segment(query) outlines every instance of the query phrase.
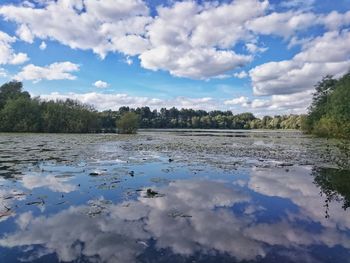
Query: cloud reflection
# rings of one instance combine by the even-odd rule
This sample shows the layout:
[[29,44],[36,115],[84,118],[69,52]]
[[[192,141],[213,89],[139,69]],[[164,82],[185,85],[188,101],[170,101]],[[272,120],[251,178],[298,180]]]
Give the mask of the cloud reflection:
[[[185,257],[196,253],[209,254],[218,253],[227,254],[238,260],[255,260],[259,257],[266,257],[274,245],[282,246],[288,253],[288,248],[298,249],[313,245],[332,247],[339,245],[350,249],[350,240],[346,234],[329,226],[312,233],[293,221],[295,217],[288,217],[276,222],[259,222],[259,213],[264,213],[267,208],[260,205],[255,206],[251,196],[242,188],[224,182],[200,180],[182,180],[172,182],[166,187],[152,188],[165,196],[156,198],[145,198],[145,192],[141,192],[137,199],[116,204],[101,199],[82,206],[72,206],[54,215],[36,217],[30,212],[23,213],[17,219],[17,230],[4,236],[0,239],[0,246],[11,248],[22,246],[31,247],[38,244],[43,248],[38,255],[56,253],[60,261],[71,261],[78,260],[84,257],[99,262],[135,262],[150,246],[155,252],[163,249],[169,249],[174,253]],[[290,180],[290,184],[284,188],[278,185],[278,176],[272,174],[269,181],[270,188],[280,187],[275,194],[265,184],[264,180],[267,174],[254,170],[249,186],[271,196],[273,195],[288,196],[297,203],[299,196],[313,196],[313,188],[303,188],[298,182],[298,176]],[[101,213],[93,216],[88,216],[92,205],[101,208]],[[248,213],[237,213],[234,206],[243,206]],[[308,216],[312,216],[312,211],[307,210],[300,202],[301,212],[308,211]],[[150,240],[155,240],[154,246]]]

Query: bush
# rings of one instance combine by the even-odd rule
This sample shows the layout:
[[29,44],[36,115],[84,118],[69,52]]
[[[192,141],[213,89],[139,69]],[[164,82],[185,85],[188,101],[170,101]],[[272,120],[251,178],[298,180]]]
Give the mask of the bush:
[[135,134],[137,131],[139,123],[139,117],[136,113],[132,112],[127,112],[123,114],[117,122],[118,133],[125,134]]

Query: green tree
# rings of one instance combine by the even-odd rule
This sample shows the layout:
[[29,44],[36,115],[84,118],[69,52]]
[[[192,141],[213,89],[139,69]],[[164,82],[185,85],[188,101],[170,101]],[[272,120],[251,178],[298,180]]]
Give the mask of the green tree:
[[41,128],[41,119],[40,104],[38,99],[31,99],[23,97],[18,97],[17,99],[13,99],[7,100],[5,105],[0,114],[0,130],[7,132],[39,132]]
[[13,100],[14,99],[20,98],[20,97],[28,99],[30,98],[30,96],[28,92],[23,92],[22,90],[23,86],[21,82],[13,81],[12,81],[2,85],[0,88],[0,110],[4,107],[7,101],[11,99]]
[[139,125],[139,117],[136,113],[132,112],[125,112],[120,118],[117,122],[118,133],[125,134],[132,134],[136,133]]
[[307,117],[303,120],[302,127],[305,132],[315,134],[319,136],[343,138],[350,138],[350,73],[346,74],[338,80],[336,80],[329,76],[326,77],[316,85],[316,91],[313,97],[313,100],[308,113]]

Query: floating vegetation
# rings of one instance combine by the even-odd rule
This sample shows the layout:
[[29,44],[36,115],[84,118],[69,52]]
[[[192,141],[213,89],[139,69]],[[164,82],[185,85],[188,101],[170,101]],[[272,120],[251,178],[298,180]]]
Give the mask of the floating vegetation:
[[193,216],[186,214],[176,211],[172,211],[174,212],[170,212],[169,215],[168,213],[169,217],[175,218],[179,217],[184,218],[190,218]]
[[161,194],[149,188],[148,188],[145,193],[145,197],[144,195],[145,198],[150,198],[163,197],[164,195],[165,194]]

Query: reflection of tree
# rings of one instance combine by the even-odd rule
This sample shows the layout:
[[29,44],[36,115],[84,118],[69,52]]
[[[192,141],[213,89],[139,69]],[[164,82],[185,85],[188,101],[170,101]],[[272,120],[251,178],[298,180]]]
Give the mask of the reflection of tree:
[[329,168],[323,168],[321,169],[314,169],[312,173],[314,177],[314,182],[321,190],[321,194],[326,196],[325,204],[326,212],[326,218],[330,217],[329,216],[328,211],[330,202],[335,201],[339,202],[343,202],[343,209],[346,210],[350,205],[350,170],[344,170]]

